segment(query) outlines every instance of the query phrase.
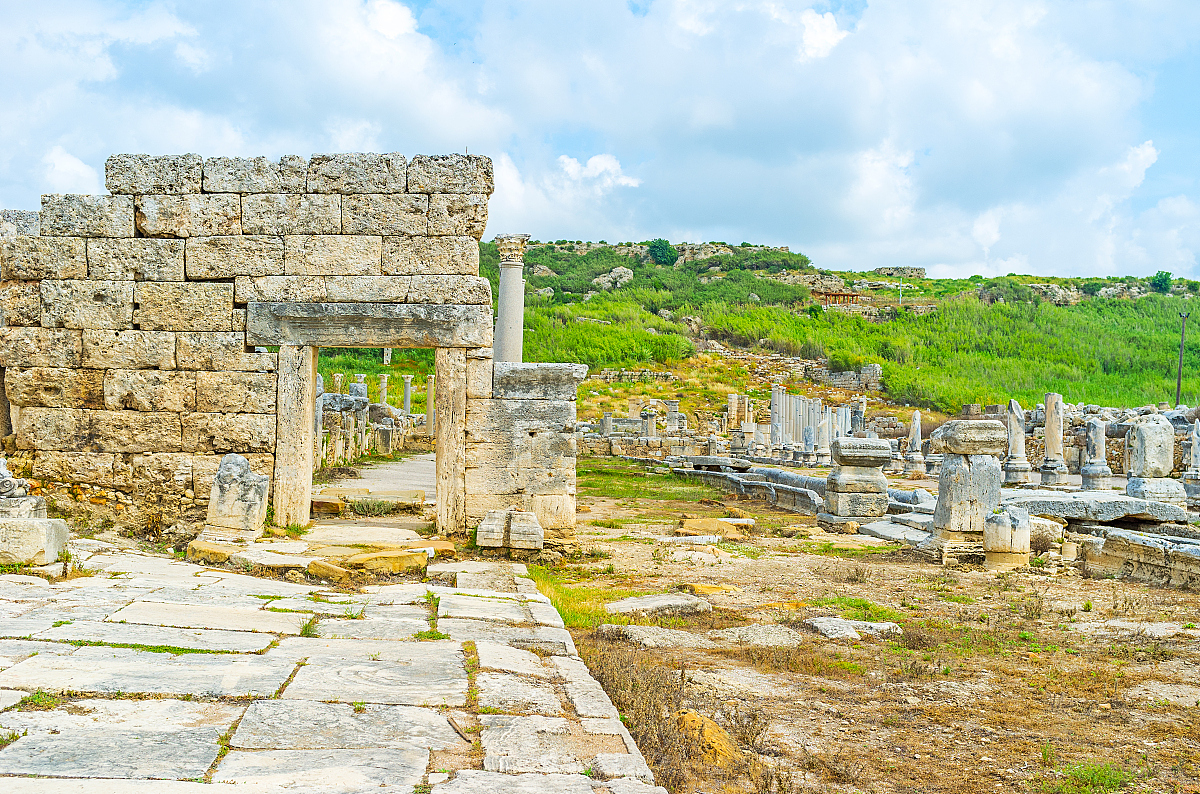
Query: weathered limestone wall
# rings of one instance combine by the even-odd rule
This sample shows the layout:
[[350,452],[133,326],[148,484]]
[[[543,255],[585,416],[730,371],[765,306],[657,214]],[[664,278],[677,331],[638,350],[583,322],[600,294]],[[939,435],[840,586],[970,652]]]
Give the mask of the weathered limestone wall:
[[[313,363],[316,346],[430,347],[458,350],[461,356],[491,345],[491,285],[478,275],[478,242],[485,228],[493,175],[490,158],[458,155],[336,154],[281,159],[180,156],[113,155],[106,164],[107,196],[43,195],[41,214],[5,212],[0,221],[0,359],[9,410],[0,423],[11,426],[16,447],[32,455],[32,476],[50,488],[80,484],[114,492],[118,503],[158,512],[164,520],[201,519],[222,454],[245,454],[256,471],[273,476],[277,519],[306,517],[312,458]],[[255,346],[281,346],[277,354]]]

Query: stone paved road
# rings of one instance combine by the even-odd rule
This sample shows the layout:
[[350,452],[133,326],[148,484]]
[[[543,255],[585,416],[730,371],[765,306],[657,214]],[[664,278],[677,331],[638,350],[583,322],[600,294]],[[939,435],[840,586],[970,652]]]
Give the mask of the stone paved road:
[[[232,784],[267,793],[379,792],[453,794],[508,792],[591,794],[662,794],[610,701],[579,659],[560,618],[518,564],[466,562],[429,566],[433,583],[374,586],[359,594],[322,593],[309,585],[260,578],[107,547],[95,541],[74,541],[73,555],[98,574],[51,585],[36,577],[0,576],[0,741],[19,736],[0,751],[0,790],[6,793],[211,792],[213,783]],[[39,690],[47,694],[38,710],[22,699]],[[450,639],[415,640],[417,631]]]

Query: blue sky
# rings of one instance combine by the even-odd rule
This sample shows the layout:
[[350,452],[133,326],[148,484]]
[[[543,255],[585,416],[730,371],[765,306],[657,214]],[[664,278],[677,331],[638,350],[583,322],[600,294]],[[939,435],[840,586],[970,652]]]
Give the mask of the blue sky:
[[36,208],[42,192],[103,192],[103,159],[112,152],[272,155],[361,150],[433,153],[466,150],[494,157],[497,180],[488,234],[521,231],[539,238],[756,242],[788,245],[832,269],[868,269],[887,264],[922,265],[937,275],[1026,273],[1064,275],[1148,274],[1160,269],[1200,279],[1200,2],[1188,1],[1014,0],[790,2],[786,0],[211,0],[200,2],[0,1],[0,207]]

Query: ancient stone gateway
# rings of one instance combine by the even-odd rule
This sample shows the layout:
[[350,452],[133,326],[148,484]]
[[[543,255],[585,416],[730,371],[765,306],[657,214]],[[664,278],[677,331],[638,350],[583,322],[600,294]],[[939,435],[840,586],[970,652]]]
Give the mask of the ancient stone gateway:
[[575,386],[585,375],[577,365],[505,365],[502,379],[493,384],[491,285],[478,275],[478,248],[494,183],[490,158],[460,155],[406,157],[395,153],[314,155],[311,159],[114,155],[106,163],[107,196],[45,195],[40,213],[5,213],[0,229],[0,362],[9,406],[0,406],[0,432],[15,434],[16,449],[31,457],[33,478],[130,509],[157,510],[165,520],[201,520],[222,455],[233,452],[246,456],[255,472],[270,475],[276,524],[305,523],[310,515],[316,355],[320,347],[435,348],[438,526],[443,531],[461,530],[493,508],[533,511],[545,527],[572,527],[575,519]]

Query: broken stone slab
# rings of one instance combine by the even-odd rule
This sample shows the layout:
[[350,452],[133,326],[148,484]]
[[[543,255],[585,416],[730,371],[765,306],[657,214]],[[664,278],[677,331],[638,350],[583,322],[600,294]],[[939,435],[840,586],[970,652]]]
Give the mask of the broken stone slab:
[[592,761],[591,774],[601,780],[609,780],[615,778],[632,778],[645,783],[652,783],[654,778],[652,773],[641,754],[621,753],[598,753]]
[[308,566],[315,558],[308,556],[286,555],[267,550],[262,550],[251,548],[230,554],[228,560],[232,565],[248,570],[258,567],[266,568],[278,571],[297,570],[306,570]]
[[254,655],[246,656],[194,653],[177,655],[118,648],[86,646],[67,656],[33,656],[0,673],[0,688],[63,690],[93,693],[191,694],[205,696],[272,697],[294,669],[294,663]]
[[448,618],[438,620],[438,630],[449,635],[456,642],[472,641],[476,642],[485,641],[505,644],[518,648],[553,654],[566,654],[575,655],[577,651],[570,633],[564,629],[547,626],[525,627],[480,620]]
[[873,636],[888,636],[902,633],[902,629],[898,624],[891,622],[871,622],[850,620],[838,617],[817,617],[804,620],[804,624],[826,637],[833,639],[860,640],[863,633]]
[[1085,492],[1011,491],[1003,495],[1003,506],[1015,506],[1024,508],[1033,516],[1051,516],[1068,520],[1084,521],[1111,522],[1126,518],[1137,518],[1151,521],[1187,523],[1189,519],[1186,509],[1170,504],[1134,498],[1117,492]]
[[591,675],[586,665],[580,659],[558,655],[550,659],[560,678],[564,680],[568,698],[579,717],[615,719],[620,716],[605,691]]
[[270,635],[261,633],[238,631],[170,628],[161,626],[113,623],[90,620],[74,620],[34,635],[39,639],[63,641],[82,641],[157,647],[161,646],[196,650],[253,653],[265,650],[275,639]]
[[9,519],[0,519],[0,564],[13,565],[43,565],[57,561],[70,535],[69,528],[63,519]]
[[708,636],[718,639],[747,645],[781,647],[793,647],[802,643],[803,635],[785,626],[766,623],[757,623],[749,625],[709,631]]
[[572,747],[570,725],[566,719],[560,717],[481,715],[480,720],[484,727],[479,736],[484,750],[484,771],[511,773],[537,772],[554,773],[581,773],[587,768],[586,759],[579,758]]
[[202,778],[219,753],[218,738],[230,728],[243,709],[234,704],[186,702],[175,700],[135,701],[113,700],[83,700],[49,711],[0,713],[0,727],[19,733],[29,732],[0,753],[0,774],[103,778]]
[[1187,497],[1183,482],[1165,477],[1145,478],[1139,477],[1129,477],[1125,493],[1132,498],[1171,504],[1177,507],[1186,508],[1187,502]]
[[1174,429],[1169,420],[1163,415],[1155,413],[1139,417],[1131,422],[1127,431],[1127,440],[1129,460],[1128,475],[1132,478],[1165,478],[1169,476],[1173,467],[1174,451]]
[[671,545],[712,545],[720,543],[724,540],[724,535],[684,535],[682,536],[657,536],[653,538],[656,542]]
[[428,749],[400,748],[242,751],[234,750],[224,757],[212,779],[214,783],[242,784],[257,790],[285,790],[291,792],[361,792],[386,787],[408,792],[423,780],[429,757]]
[[927,531],[931,530],[933,522],[933,515],[927,514],[913,512],[894,515],[890,519],[893,524],[898,524],[916,529]]
[[189,628],[223,629],[240,631],[297,634],[301,626],[312,616],[305,614],[282,613],[212,605],[176,604],[147,601],[136,601],[108,616],[108,621]]
[[488,672],[481,672],[475,677],[479,691],[479,704],[482,709],[487,709],[493,713],[522,713],[552,716],[562,716],[565,712],[554,687],[551,683],[532,681],[510,673]]
[[488,548],[543,549],[544,533],[534,513],[511,509],[506,511],[498,510],[491,510],[487,512],[476,531],[475,545]]
[[329,656],[310,658],[308,664],[301,668],[282,696],[288,699],[375,703],[417,706],[461,706],[466,704],[467,682],[463,656],[458,643],[446,642],[427,642],[423,643],[393,643],[400,646],[378,661],[363,659],[348,660]]
[[426,525],[419,522],[412,522],[410,526],[388,526],[356,521],[320,522],[303,537],[309,544],[373,546],[387,548],[387,544],[403,544],[408,542],[422,540],[422,536],[411,527]]
[[[254,540],[262,535],[268,506],[267,499],[270,478],[252,471],[250,462],[241,455],[230,453],[223,457],[212,485],[205,525],[232,531],[243,540]],[[230,533],[222,532],[223,536]]]
[[606,604],[604,609],[610,614],[642,614],[650,616],[674,616],[699,614],[713,611],[711,604],[703,598],[676,593],[633,597]]
[[351,704],[299,700],[269,699],[254,701],[246,711],[230,743],[233,748],[252,750],[407,748],[412,747],[439,750],[460,747],[463,743],[444,715],[433,709],[399,705],[364,704],[357,709]]
[[704,636],[685,631],[651,626],[602,624],[597,630],[599,635],[606,639],[626,642],[645,648],[664,648],[679,647],[714,648],[718,646]]
[[0,712],[1,712],[21,702],[28,693],[20,690],[16,690],[0,689]]
[[529,619],[520,602],[509,599],[493,599],[454,595],[444,595],[439,598],[438,612],[439,618],[444,617],[502,621],[512,623],[527,623]]

